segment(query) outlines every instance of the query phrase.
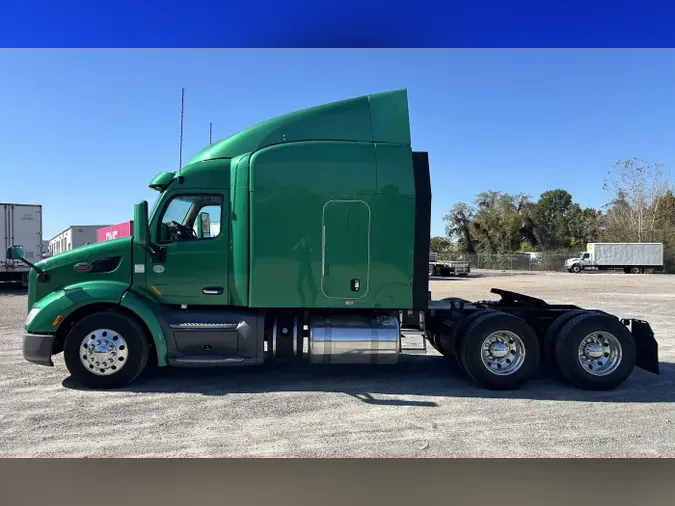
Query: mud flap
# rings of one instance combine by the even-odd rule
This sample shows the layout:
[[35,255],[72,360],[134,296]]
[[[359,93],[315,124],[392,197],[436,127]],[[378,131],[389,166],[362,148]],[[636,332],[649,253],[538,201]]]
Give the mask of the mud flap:
[[637,356],[636,359],[636,366],[649,372],[659,375],[660,373],[658,355],[658,344],[655,339],[653,331],[648,322],[631,319],[622,321],[625,325],[630,324],[631,331],[636,347]]

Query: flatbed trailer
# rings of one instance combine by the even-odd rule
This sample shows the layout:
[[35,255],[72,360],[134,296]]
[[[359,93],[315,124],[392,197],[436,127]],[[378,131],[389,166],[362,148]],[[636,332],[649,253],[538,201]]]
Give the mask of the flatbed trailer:
[[435,261],[429,263],[429,276],[437,276],[446,277],[455,275],[458,276],[468,276],[471,271],[470,262],[466,261]]
[[493,289],[501,300],[472,302],[457,298],[430,300],[429,279],[431,191],[428,153],[412,150],[406,90],[397,90],[324,105],[263,122],[205,148],[178,172],[160,172],[148,185],[161,194],[150,214],[146,200],[135,204],[133,235],[81,247],[32,264],[17,244],[8,248],[7,256],[30,265],[28,310],[23,339],[23,357],[30,362],[53,367],[52,355],[63,352],[67,367],[74,379],[91,388],[119,388],[136,380],[151,362],[161,367],[212,367],[251,366],[275,361],[374,366],[399,362],[403,330],[416,329],[442,355],[455,358],[462,370],[480,386],[493,389],[517,389],[537,372],[541,361],[547,361],[569,383],[585,389],[612,389],[624,382],[636,366],[659,374],[657,341],[648,322],[621,319],[602,311],[549,303],[523,294]]

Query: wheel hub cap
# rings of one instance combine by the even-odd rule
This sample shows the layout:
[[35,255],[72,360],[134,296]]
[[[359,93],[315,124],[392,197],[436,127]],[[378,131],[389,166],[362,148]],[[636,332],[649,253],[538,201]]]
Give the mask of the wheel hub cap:
[[616,370],[621,362],[622,358],[622,348],[617,338],[612,334],[605,332],[593,332],[585,337],[581,342],[579,347],[578,354],[579,363],[585,371],[594,376],[604,376],[610,374]]
[[490,346],[490,353],[493,357],[497,358],[501,358],[505,357],[508,353],[508,346],[503,343],[498,341]]
[[98,329],[88,334],[83,340],[80,347],[80,359],[83,365],[92,373],[98,375],[110,375],[116,373],[125,365],[128,354],[128,348],[125,339],[115,331],[108,329]]
[[521,338],[516,334],[510,331],[497,331],[487,336],[483,342],[482,349],[482,361],[484,366],[492,373],[498,375],[507,375],[512,374],[519,370],[524,362],[526,353],[525,346]]

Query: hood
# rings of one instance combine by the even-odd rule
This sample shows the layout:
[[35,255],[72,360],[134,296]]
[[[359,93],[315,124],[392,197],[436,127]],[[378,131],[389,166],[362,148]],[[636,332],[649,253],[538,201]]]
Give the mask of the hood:
[[131,248],[132,236],[126,236],[119,238],[90,244],[76,248],[66,252],[53,255],[38,262],[36,266],[46,271],[50,269],[54,269],[67,264],[71,264],[75,262],[84,262],[93,260],[101,256],[105,256],[114,255]]
[[[35,264],[47,274],[47,281],[38,283],[36,270],[30,269],[28,308],[32,308],[34,304],[48,294],[61,289],[69,285],[85,281],[99,280],[106,279],[131,283],[132,269],[132,244],[134,239],[129,236],[84,246],[41,260]],[[75,270],[77,264],[90,265],[90,270]]]

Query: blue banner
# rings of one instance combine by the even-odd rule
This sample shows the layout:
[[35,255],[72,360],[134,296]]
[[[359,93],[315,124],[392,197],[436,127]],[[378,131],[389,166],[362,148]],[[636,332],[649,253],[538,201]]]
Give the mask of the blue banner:
[[675,47],[675,32],[672,28],[675,6],[672,2],[601,0],[572,0],[564,2],[526,0],[416,1],[406,3],[362,1],[328,2],[324,1],[248,2],[232,3],[202,0],[183,2],[175,0],[130,0],[48,1],[24,0],[4,2],[0,19],[0,46],[7,48],[263,48],[354,48],[359,47],[382,48],[627,48]]

